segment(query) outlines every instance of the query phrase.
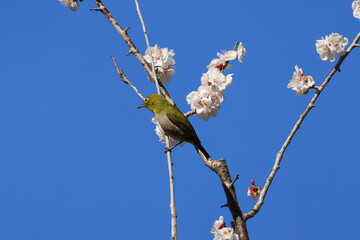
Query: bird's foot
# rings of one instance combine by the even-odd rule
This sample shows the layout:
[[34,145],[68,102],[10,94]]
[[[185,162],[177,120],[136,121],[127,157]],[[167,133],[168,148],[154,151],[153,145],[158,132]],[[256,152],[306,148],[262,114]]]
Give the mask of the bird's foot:
[[165,151],[164,152],[166,153],[170,151],[177,146],[183,142],[180,142],[175,145],[176,146],[171,147],[167,148],[169,147],[165,147]]

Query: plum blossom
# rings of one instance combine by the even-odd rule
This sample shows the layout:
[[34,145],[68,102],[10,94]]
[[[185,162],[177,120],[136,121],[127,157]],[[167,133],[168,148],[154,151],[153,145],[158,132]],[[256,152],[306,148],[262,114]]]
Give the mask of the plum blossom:
[[[164,143],[165,143],[165,133],[163,129],[161,127],[156,117],[153,117],[152,120],[152,122],[156,125],[155,130],[155,131],[159,138],[159,142]],[[180,142],[170,137],[169,138],[169,143],[170,147],[174,146]],[[183,146],[185,142],[184,142],[179,145]]]
[[259,194],[256,190],[255,192],[254,189],[250,187],[248,189],[247,195],[255,200],[257,200],[259,196]]
[[360,0],[356,0],[352,3],[353,15],[354,17],[359,19],[360,21]]
[[237,58],[239,62],[239,63],[243,63],[242,59],[245,55],[246,57],[247,52],[245,48],[244,47],[242,42],[240,42],[240,43],[237,50]]
[[[217,68],[218,69],[222,69],[225,65],[226,61],[224,59],[216,58],[215,59],[214,58],[208,66],[207,64],[207,69]],[[226,67],[226,69],[230,69],[231,67],[231,66],[229,63]]]
[[200,87],[199,85],[198,91],[194,91],[188,94],[186,98],[187,102],[191,105],[192,110],[196,109],[197,117],[206,121],[210,118],[210,116],[214,117],[217,115],[218,111],[221,107],[221,103],[224,99],[225,96],[223,92],[219,90],[219,89],[216,85],[212,86],[205,86],[201,85]]
[[223,73],[224,69],[230,68],[229,61],[234,60],[237,58],[240,63],[242,63],[242,59],[246,54],[246,49],[244,48],[242,43],[240,43],[237,51],[232,50],[228,51],[222,51],[222,53],[217,53],[218,58],[213,59],[207,67],[208,71],[202,75],[201,80],[201,85],[198,89],[198,91],[194,91],[188,94],[186,98],[189,105],[191,105],[191,109],[196,112],[197,116],[205,121],[206,121],[211,117],[209,116],[215,117],[221,107],[221,103],[224,99],[225,96],[223,90],[232,85],[232,78],[233,74],[229,74],[225,76]]
[[248,190],[247,195],[255,200],[257,200],[259,196],[261,191],[261,187],[259,185],[258,188],[255,184],[255,180],[253,178],[251,181],[251,187],[248,188]]
[[[237,55],[237,52],[232,50],[228,51],[222,51],[222,53],[217,53],[218,58],[213,59],[209,65],[208,64],[207,69],[218,68],[216,69],[221,69],[225,66],[226,62],[236,59]],[[231,65],[229,63],[226,67],[226,69],[230,69],[231,67]]]
[[236,59],[237,55],[237,52],[233,50],[229,50],[231,51],[222,51],[222,53],[217,53],[217,55],[221,60],[226,61],[230,61]]
[[220,216],[219,220],[216,220],[214,223],[212,228],[210,232],[213,234],[214,234],[214,240],[238,240],[239,238],[237,234],[235,232],[233,228],[229,228],[225,227],[225,224],[223,220],[223,216]]
[[314,79],[312,78],[313,77],[308,75],[304,76],[303,74],[303,70],[296,65],[295,68],[292,79],[288,85],[287,88],[291,88],[296,91],[296,95],[298,96],[302,96],[303,94],[307,94],[310,87],[312,87],[315,83]]
[[206,74],[205,72],[201,78],[201,81],[202,85],[207,86],[205,85],[213,86],[217,85],[219,89],[219,90],[223,90],[226,88],[231,86],[232,84],[232,75],[234,74],[229,74],[226,76],[217,68],[212,68],[211,70],[210,68]]
[[336,54],[340,56],[344,55],[346,52],[346,48],[344,47],[348,44],[348,40],[345,36],[345,38],[337,33],[333,33],[330,35],[325,37],[325,39],[324,40],[323,36],[321,40],[317,40],[315,45],[318,53],[320,57],[323,61],[328,61],[333,62],[335,59]]
[[[175,68],[175,60],[172,58],[175,54],[173,50],[168,51],[168,48],[160,48],[157,44],[153,47],[151,47],[152,57],[153,57],[155,69],[160,82],[164,84],[168,83],[172,80],[172,76],[175,72],[176,71],[172,68]],[[151,62],[150,51],[148,48],[145,53],[144,58],[150,65]]]
[[79,4],[77,0],[59,0],[64,6],[69,8],[73,11],[76,11],[78,6],[79,6]]

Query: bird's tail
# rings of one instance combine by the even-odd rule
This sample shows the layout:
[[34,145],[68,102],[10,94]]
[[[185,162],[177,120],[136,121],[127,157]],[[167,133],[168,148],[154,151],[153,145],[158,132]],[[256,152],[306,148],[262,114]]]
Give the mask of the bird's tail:
[[199,144],[194,144],[194,147],[202,152],[206,158],[207,159],[211,159],[211,157],[204,148],[201,144],[202,143],[197,143]]

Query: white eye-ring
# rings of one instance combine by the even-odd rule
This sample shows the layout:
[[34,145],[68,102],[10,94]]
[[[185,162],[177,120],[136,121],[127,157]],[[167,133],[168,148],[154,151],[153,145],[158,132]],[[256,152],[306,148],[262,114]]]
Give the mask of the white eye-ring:
[[147,103],[149,100],[149,98],[146,98],[144,102]]

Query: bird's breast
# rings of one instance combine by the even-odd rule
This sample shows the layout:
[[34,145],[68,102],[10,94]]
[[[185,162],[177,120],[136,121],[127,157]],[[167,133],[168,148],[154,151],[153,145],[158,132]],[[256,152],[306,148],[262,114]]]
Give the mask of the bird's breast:
[[172,122],[169,119],[166,114],[166,112],[164,112],[156,114],[156,118],[157,118],[162,129],[164,130],[165,134],[174,139],[180,141],[186,141],[186,136],[183,130],[182,130]]

